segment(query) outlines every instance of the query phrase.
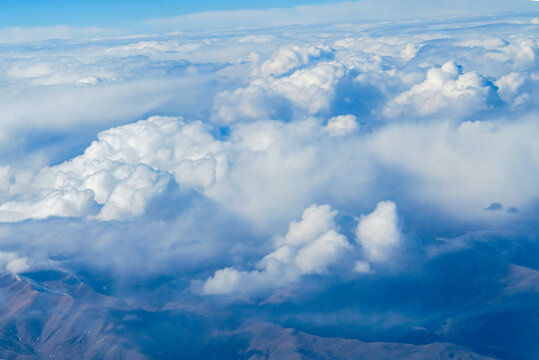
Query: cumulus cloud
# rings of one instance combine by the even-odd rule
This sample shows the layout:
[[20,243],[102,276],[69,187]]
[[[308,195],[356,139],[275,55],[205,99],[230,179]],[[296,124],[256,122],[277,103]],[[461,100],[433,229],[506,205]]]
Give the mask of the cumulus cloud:
[[353,115],[341,115],[330,118],[328,121],[328,124],[323,129],[328,132],[331,136],[341,136],[353,132],[358,129],[357,118]]
[[93,208],[92,204],[93,200],[93,196],[92,191],[72,189],[66,191],[54,189],[50,189],[39,196],[36,200],[10,201],[5,202],[0,205],[0,218],[2,222],[14,222],[32,218],[33,219],[42,219],[53,216],[70,217],[84,216],[92,213]]
[[0,251],[0,272],[6,271],[14,275],[27,271],[31,268],[28,263],[29,259],[26,257],[19,257],[16,253],[12,252],[4,252]]
[[316,46],[304,47],[302,48],[296,45],[290,46],[282,47],[275,53],[273,55],[271,59],[267,60],[261,65],[259,70],[255,68],[255,73],[265,77],[270,76],[280,76],[301,66],[310,64],[315,60],[323,58],[327,58],[331,59],[333,56],[333,50],[327,46]]
[[445,111],[451,110],[451,114],[457,114],[462,116],[494,106],[493,99],[496,95],[496,90],[491,82],[475,72],[464,72],[462,68],[454,62],[450,61],[439,67],[429,69],[423,82],[414,86],[409,90],[404,92],[391,101],[383,111],[386,116],[394,117],[400,114],[426,116]]
[[203,293],[208,295],[215,294],[249,293],[262,291],[281,286],[297,281],[302,275],[315,274],[323,274],[328,271],[328,267],[337,262],[344,253],[351,248],[345,236],[339,233],[336,228],[335,218],[337,211],[331,209],[330,205],[312,205],[304,211],[301,220],[291,222],[287,233],[284,237],[280,237],[274,242],[275,250],[267,255],[257,263],[257,270],[247,271],[241,271],[234,268],[226,268],[216,271],[213,276],[207,279],[203,286]]
[[515,106],[521,105],[529,100],[530,94],[526,91],[522,91],[522,87],[524,86],[527,81],[527,77],[525,74],[512,72],[505,75],[496,80],[495,84],[498,88],[498,93],[501,99],[505,102]]
[[179,118],[154,117],[150,119],[111,129],[98,134],[98,140],[93,142],[83,154],[56,166],[44,168],[35,175],[26,188],[15,190],[11,197],[24,199],[8,201],[0,204],[1,221],[17,221],[28,218],[45,218],[51,216],[84,216],[93,215],[94,204],[100,205],[100,209],[96,216],[103,220],[119,219],[142,214],[149,200],[164,191],[170,179],[174,178],[179,185],[204,188],[214,183],[225,171],[224,158],[218,154],[220,145],[209,135],[200,122],[185,124]]
[[[396,203],[389,201],[383,201],[378,203],[374,211],[367,215],[362,215],[359,220],[356,230],[356,241],[361,245],[370,261],[377,262],[384,262],[388,260],[401,244],[402,238],[398,225],[398,221]],[[361,262],[358,268],[356,263],[356,270],[369,271]]]
[[267,88],[264,83],[252,83],[250,86],[232,91],[226,90],[219,93],[215,100],[212,119],[216,122],[228,124],[247,119],[271,119],[280,117],[282,113],[287,111],[288,105],[285,99],[281,98],[277,93]]
[[212,117],[214,121],[227,124],[242,120],[271,119],[279,119],[286,115],[287,110],[310,115],[320,113],[328,110],[335,93],[335,87],[346,71],[342,65],[332,60],[334,52],[329,47],[321,45],[302,48],[293,45],[279,49],[269,60],[253,70],[253,78],[247,87],[239,88],[232,92],[228,90],[222,92],[217,96]]

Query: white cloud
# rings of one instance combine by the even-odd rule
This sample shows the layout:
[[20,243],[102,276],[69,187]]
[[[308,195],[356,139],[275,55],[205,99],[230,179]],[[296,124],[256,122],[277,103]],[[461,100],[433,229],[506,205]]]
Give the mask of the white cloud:
[[42,219],[53,216],[68,217],[86,216],[92,213],[94,209],[93,204],[93,195],[91,191],[86,189],[80,190],[76,189],[64,190],[51,189],[43,193],[35,200],[32,199],[20,201],[10,201],[0,204],[0,221],[5,222],[15,222],[27,219]]
[[365,261],[356,261],[354,268],[354,271],[361,274],[369,274],[373,273],[373,271],[369,262]]
[[277,52],[273,54],[272,58],[264,62],[256,73],[264,77],[273,76],[280,76],[300,66],[310,64],[315,60],[322,58],[331,58],[333,54],[332,49],[327,46],[313,46],[300,48],[298,45],[281,47]]
[[295,263],[301,274],[310,274],[314,273],[318,274],[322,274],[326,272],[328,266],[336,262],[341,256],[343,251],[351,247],[345,237],[333,230],[330,231],[322,235],[309,245],[299,249],[298,253],[295,259]]
[[0,125],[0,138],[2,142],[0,149],[9,149],[9,144],[18,145],[15,134],[24,135],[37,130],[75,133],[82,128],[96,128],[113,126],[141,115],[160,105],[170,101],[175,90],[186,85],[184,79],[174,83],[171,79],[137,79],[132,81],[116,82],[104,82],[94,86],[86,84],[78,84],[79,80],[88,76],[77,74],[69,79],[70,84],[63,86],[36,84],[20,89],[8,87],[0,101],[0,105],[3,109],[3,121]]
[[287,285],[298,280],[301,275],[316,274],[323,274],[327,272],[329,266],[336,263],[351,246],[343,235],[336,231],[335,216],[338,214],[327,205],[318,206],[312,205],[304,211],[300,221],[290,223],[288,232],[284,237],[276,239],[275,250],[258,262],[257,270],[247,271],[240,271],[233,268],[227,268],[216,271],[213,276],[207,279],[203,286],[203,293],[210,295],[215,294],[249,293],[263,291],[281,286]]
[[443,116],[463,116],[486,109],[491,106],[490,99],[495,91],[492,85],[480,75],[474,72],[463,72],[462,68],[455,63],[450,61],[439,67],[429,69],[423,82],[414,86],[409,90],[404,92],[391,101],[384,110],[385,116],[394,117],[404,114],[410,116],[426,116],[443,112]]
[[332,210],[329,205],[319,206],[314,205],[304,210],[300,221],[292,221],[289,225],[287,234],[283,237],[276,240],[276,245],[287,245],[295,247],[299,247],[310,243],[314,239],[336,227],[335,221],[334,219],[337,214],[337,210]]
[[164,191],[170,178],[174,177],[179,184],[202,189],[211,185],[219,178],[223,176],[226,168],[224,157],[219,155],[220,144],[211,137],[200,122],[185,124],[179,118],[153,117],[146,120],[107,130],[98,135],[98,140],[93,142],[83,154],[56,166],[44,168],[35,175],[28,186],[17,190],[11,197],[25,199],[8,201],[0,204],[0,220],[5,221],[17,221],[28,218],[45,218],[51,216],[92,216],[95,202],[103,207],[96,216],[103,220],[119,219],[142,214],[149,200]]
[[105,49],[106,52],[115,56],[129,56],[152,55],[162,53],[168,54],[173,53],[181,54],[194,52],[204,45],[203,43],[197,42],[189,42],[181,43],[178,41],[167,41],[147,40],[143,40],[123,45],[112,47]]
[[401,192],[406,198],[433,205],[445,212],[450,213],[453,218],[463,220],[467,219],[484,220],[487,216],[483,209],[495,201],[510,206],[523,207],[539,195],[539,191],[536,185],[539,174],[536,164],[538,157],[537,137],[539,133],[539,129],[532,117],[518,120],[496,121],[471,121],[455,124],[447,122],[404,124],[396,124],[382,128],[373,134],[371,147],[381,164],[395,176],[402,173],[409,183]]
[[530,94],[526,92],[521,90],[527,79],[526,74],[512,72],[499,78],[495,83],[498,88],[498,93],[501,99],[506,102],[513,105],[519,105],[525,102],[530,98]]
[[270,34],[261,34],[259,35],[248,35],[241,37],[238,41],[242,43],[269,43],[275,40],[275,36]]
[[289,76],[269,81],[267,86],[283,96],[300,109],[307,112],[307,114],[314,114],[328,110],[334,95],[334,87],[343,76],[345,72],[340,65],[330,62],[323,62],[307,69],[300,69],[296,71]]
[[341,115],[330,118],[328,121],[328,124],[323,129],[328,132],[331,136],[341,136],[353,132],[358,129],[357,118],[353,115]]
[[515,41],[505,43],[504,46],[499,47],[485,54],[485,57],[492,60],[504,63],[512,63],[515,67],[521,71],[526,69],[532,70],[535,68],[536,60],[539,55],[539,48],[536,40],[532,38],[519,39]]
[[369,54],[372,58],[378,62],[382,61],[382,57],[391,57],[400,62],[401,60],[405,62],[409,61],[415,57],[417,52],[422,46],[421,41],[425,40],[423,33],[421,36],[401,37],[395,36],[373,37],[366,35],[359,37],[352,37],[336,40],[333,46],[338,49],[353,50],[356,56],[363,53]]
[[4,27],[0,28],[0,43],[8,44],[13,43],[27,43],[43,41],[51,39],[75,39],[80,38],[87,39],[104,35],[111,36],[119,33],[119,31],[115,29],[111,29],[91,27],[49,26],[42,27]]
[[[398,225],[398,221],[396,207],[395,203],[390,201],[383,201],[378,203],[374,211],[367,215],[362,215],[359,220],[356,230],[356,240],[363,248],[369,260],[373,262],[384,262],[390,259],[391,257],[401,244],[402,237]],[[363,271],[368,270],[363,264],[360,264],[359,270]],[[356,265],[356,271],[358,270]]]
[[279,95],[269,89],[262,83],[253,83],[245,88],[240,88],[233,91],[226,90],[219,93],[214,102],[214,109],[212,117],[213,121],[228,124],[247,119],[271,119],[279,117],[279,110],[287,105]]
[[233,91],[225,90],[216,97],[212,119],[216,122],[228,124],[243,120],[250,120],[269,119],[282,120],[283,112],[292,111],[310,115],[327,111],[333,99],[336,85],[346,72],[342,65],[332,60],[333,54],[332,49],[323,45],[301,48],[296,45],[282,47],[269,59],[253,70],[253,78],[247,86]]
[[0,251],[0,271],[6,271],[14,275],[27,271],[30,269],[28,262],[29,259],[25,257],[19,257],[16,253],[10,252],[4,252]]
[[[537,128],[532,121],[465,122],[459,125],[438,122],[387,125],[370,132],[353,132],[336,142],[323,134],[329,129],[315,119],[285,123],[278,121],[255,121],[233,125],[227,141],[218,141],[210,133],[210,128],[200,122],[186,123],[176,118],[153,117],[146,120],[102,132],[84,154],[59,165],[45,168],[35,174],[4,167],[3,186],[0,208],[2,221],[16,221],[27,218],[41,218],[49,216],[90,216],[98,211],[98,217],[104,219],[126,218],[142,214],[148,202],[163,191],[172,177],[183,188],[191,188],[265,229],[281,224],[310,203],[329,198],[334,206],[354,207],[363,201],[371,202],[382,196],[425,202],[462,219],[469,217],[486,219],[484,208],[494,201],[522,208],[535,196],[537,173],[534,167]],[[377,181],[388,170],[401,184],[392,190]],[[506,186],[518,182],[518,188]]]

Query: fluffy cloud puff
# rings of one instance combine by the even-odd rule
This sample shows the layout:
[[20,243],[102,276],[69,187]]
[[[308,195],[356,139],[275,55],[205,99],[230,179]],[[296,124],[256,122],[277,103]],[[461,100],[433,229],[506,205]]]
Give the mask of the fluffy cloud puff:
[[456,114],[461,116],[482,110],[493,105],[496,95],[496,90],[488,80],[474,72],[465,73],[460,66],[450,61],[439,67],[429,69],[423,82],[414,86],[409,90],[404,92],[391,101],[383,111],[386,116],[393,117],[403,114],[410,116],[426,116],[445,111],[450,111],[453,117]]
[[14,275],[19,273],[24,272],[30,269],[28,262],[30,260],[26,257],[19,257],[16,253],[12,252],[4,252],[0,251],[0,273],[6,271]]
[[[356,229],[356,240],[361,245],[365,252],[368,259],[374,262],[383,262],[388,260],[396,249],[400,246],[401,240],[401,235],[398,226],[398,221],[396,207],[395,203],[388,201],[379,202],[374,211],[370,214],[361,216]],[[361,272],[368,272],[371,268],[359,262],[356,266],[356,271]]]
[[239,88],[234,91],[225,90],[216,97],[212,119],[216,122],[227,124],[243,120],[274,119],[285,116],[287,111],[305,114],[316,114],[328,110],[334,95],[336,85],[344,75],[346,70],[342,65],[332,60],[334,52],[329,47],[321,45],[302,48],[297,46],[283,47],[276,52],[272,58],[253,70],[254,78],[247,87]]
[[248,271],[243,271],[232,268],[226,268],[216,271],[213,276],[207,279],[203,286],[203,293],[208,295],[215,294],[249,293],[262,291],[295,282],[303,275],[314,274],[325,274],[330,266],[335,263],[351,246],[345,236],[336,231],[335,217],[338,213],[327,205],[318,206],[313,205],[304,211],[301,220],[291,222],[287,234],[283,237],[277,238],[274,245],[275,249],[258,262],[256,270]]
[[96,216],[103,220],[119,219],[142,214],[149,200],[162,192],[172,176],[179,185],[204,188],[212,184],[224,171],[224,158],[219,156],[219,145],[206,131],[200,122],[185,124],[176,118],[154,117],[147,120],[107,130],[98,135],[98,140],[93,142],[83,154],[59,165],[42,169],[29,182],[25,189],[14,189],[11,196],[19,199],[5,202],[0,205],[1,221],[16,221],[28,218],[43,218],[51,216],[82,216],[91,215],[96,203],[101,207]]
[[[255,270],[243,271],[233,267],[228,267],[218,270],[203,283],[202,292],[207,295],[228,294],[252,294],[261,293],[299,281],[301,276],[312,274],[327,274],[330,267],[342,261],[346,264],[345,255],[355,258],[354,246],[348,242],[347,238],[338,232],[335,220],[337,212],[328,205],[313,205],[303,211],[301,220],[290,222],[286,235],[275,238],[273,245],[274,250],[257,262]],[[378,203],[374,211],[360,217],[356,229],[356,241],[363,249],[363,260],[358,260],[348,270],[363,274],[370,274],[374,272],[371,264],[383,264],[392,260],[399,250],[403,238],[399,230],[396,204],[391,201],[383,201]]]
[[323,129],[333,136],[341,136],[353,132],[358,129],[357,118],[353,115],[341,115],[330,118],[328,121],[328,124]]
[[315,60],[332,58],[334,52],[330,47],[321,45],[305,47],[300,47],[295,45],[293,46],[282,47],[275,53],[274,53],[271,59],[265,61],[260,67],[260,69],[255,69],[254,74],[266,77],[269,76],[280,76],[297,68],[304,65],[310,65]]

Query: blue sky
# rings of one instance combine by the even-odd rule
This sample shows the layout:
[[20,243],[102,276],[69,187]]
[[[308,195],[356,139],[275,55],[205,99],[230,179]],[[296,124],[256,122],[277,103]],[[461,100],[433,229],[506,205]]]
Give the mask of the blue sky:
[[81,0],[31,0],[11,1],[1,0],[0,5],[0,26],[41,26],[60,25],[83,26],[127,26],[145,19],[152,18],[166,17],[204,11],[246,9],[260,9],[272,7],[288,7],[297,5],[323,3],[332,3],[337,2],[332,0],[299,0],[294,1],[280,0],[269,0],[251,1],[243,0],[221,1],[217,0],[205,1],[167,0],[148,1],[144,0],[118,0],[114,1],[102,0],[85,1]]
[[[162,0],[156,1],[128,0],[110,1],[101,0],[91,1],[33,1],[0,1],[0,42],[14,42],[23,40],[104,35],[112,35],[140,33],[154,33],[170,31],[191,31],[234,28],[263,28],[312,23],[351,22],[388,20],[395,21],[436,19],[446,17],[457,19],[467,16],[528,15],[539,12],[538,2],[526,0],[516,0],[511,2],[498,0],[493,1],[481,0],[472,2],[461,0],[455,0],[450,2],[439,0],[418,0],[410,2],[397,0],[386,0],[378,1],[368,0],[344,2],[335,0],[308,0],[290,1],[278,0],[246,1],[242,0],[226,1],[207,1],[201,2]],[[18,28],[39,28],[50,27],[46,32],[39,31],[34,33],[11,30]],[[63,30],[51,31],[50,26],[69,26]],[[209,18],[204,12],[214,12]]]

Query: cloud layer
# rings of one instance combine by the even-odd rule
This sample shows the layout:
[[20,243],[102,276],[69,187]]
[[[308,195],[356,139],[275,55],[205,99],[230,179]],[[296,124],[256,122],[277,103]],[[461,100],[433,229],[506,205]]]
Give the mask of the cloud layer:
[[[392,14],[374,14],[377,2],[359,2],[263,11],[212,14],[227,31],[172,32],[119,36],[105,30],[80,29],[82,36],[70,36],[65,28],[48,29],[56,40],[25,30],[19,40],[3,30],[12,41],[3,43],[0,58],[0,219],[0,267],[1,301],[31,292],[45,304],[55,304],[54,295],[66,302],[105,297],[99,313],[113,314],[114,329],[129,329],[137,321],[163,324],[173,334],[198,334],[210,349],[221,340],[247,359],[270,343],[265,337],[260,345],[249,330],[263,337],[261,321],[322,337],[406,343],[405,350],[449,352],[452,344],[472,359],[479,353],[503,359],[535,359],[539,351],[525,339],[537,335],[537,248],[539,209],[539,45],[537,15],[528,9],[535,4],[493,4],[489,16],[478,17],[486,3],[480,1],[442,13],[426,2],[393,3]],[[163,20],[157,26],[199,26],[208,13]],[[410,6],[410,10],[425,6],[430,21],[401,17],[397,9]],[[335,16],[320,23],[319,16],[330,8]],[[220,340],[197,326],[206,322]],[[284,27],[266,27],[277,15]],[[186,354],[169,344],[171,357]],[[164,345],[145,332],[158,349]],[[356,13],[365,10],[367,14],[360,23]],[[241,336],[249,338],[251,350],[246,348]]]

